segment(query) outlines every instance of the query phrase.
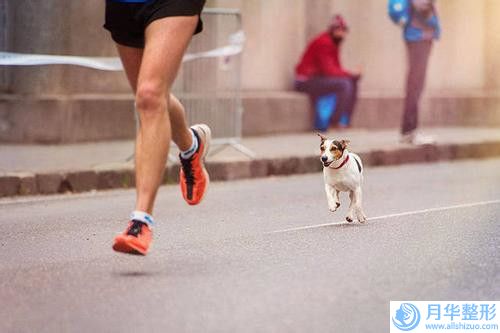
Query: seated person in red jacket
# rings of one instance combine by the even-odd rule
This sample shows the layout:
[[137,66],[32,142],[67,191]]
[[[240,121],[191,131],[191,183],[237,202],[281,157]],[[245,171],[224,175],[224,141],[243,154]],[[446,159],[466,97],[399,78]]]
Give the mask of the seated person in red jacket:
[[[344,19],[339,15],[335,15],[333,18],[328,30],[315,37],[309,44],[306,49],[299,64],[296,66],[295,89],[299,91],[308,93],[311,99],[312,105],[315,106],[318,98],[324,95],[335,93],[337,97],[337,107],[332,123],[337,123],[342,114],[347,113],[347,119],[351,119],[356,101],[357,97],[357,83],[361,75],[361,71],[346,71],[341,65],[339,56],[341,44],[348,32],[348,28]],[[341,127],[347,127],[349,124],[342,124]]]

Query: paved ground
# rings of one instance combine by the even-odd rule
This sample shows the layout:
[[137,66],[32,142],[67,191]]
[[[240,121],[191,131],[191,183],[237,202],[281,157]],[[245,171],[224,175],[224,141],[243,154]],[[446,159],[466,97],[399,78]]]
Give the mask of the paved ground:
[[[328,213],[320,174],[213,184],[205,202],[197,207],[189,207],[183,203],[176,187],[170,186],[162,188],[156,215],[159,222],[155,232],[155,244],[149,257],[138,257],[116,254],[111,251],[111,238],[125,226],[122,217],[128,214],[134,195],[133,191],[115,191],[81,195],[7,199],[0,200],[0,209],[4,221],[0,239],[0,332],[305,332],[388,332],[389,300],[500,300],[499,220],[500,209],[500,159],[491,159],[367,169],[364,191],[366,214],[373,219],[366,226],[339,224],[345,214],[346,198],[342,197],[343,209],[335,214]],[[286,229],[313,226],[307,229],[286,231]],[[313,227],[325,223],[334,223],[323,227]],[[387,214],[418,212],[391,216]]]
[[[0,145],[0,172],[43,172],[59,170],[67,170],[104,169],[132,166],[132,162],[125,161],[134,152],[134,143],[130,141],[106,142],[62,145],[22,145],[4,144]],[[242,144],[252,150],[258,158],[303,157],[317,154],[319,138],[312,133],[306,133],[285,135],[244,138]],[[398,143],[399,136],[397,130],[370,130],[354,129],[340,132],[332,132],[328,134],[332,136],[351,140],[351,146],[354,151],[362,153],[378,149],[384,149],[410,146]],[[495,128],[449,127],[447,128],[429,128],[423,131],[435,137],[438,144],[451,144],[491,142],[500,142],[500,130]],[[228,148],[208,159],[212,162],[220,162],[244,160],[249,159],[232,148]],[[173,151],[175,157],[175,149]]]

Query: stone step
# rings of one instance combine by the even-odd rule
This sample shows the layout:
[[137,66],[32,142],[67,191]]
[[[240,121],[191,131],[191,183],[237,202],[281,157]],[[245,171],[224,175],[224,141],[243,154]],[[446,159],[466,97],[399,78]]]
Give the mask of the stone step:
[[[63,95],[29,96],[0,94],[0,142],[23,143],[64,143],[109,140],[132,139],[135,133],[135,122],[133,112],[133,96],[126,94]],[[243,94],[242,99],[244,111],[242,122],[242,136],[258,136],[270,134],[293,133],[312,130],[312,116],[306,95],[293,92],[261,92]],[[422,102],[420,122],[422,126],[500,126],[500,95],[477,95],[468,96],[438,95],[424,98]],[[403,101],[402,97],[386,96],[361,96],[352,123],[354,128],[397,128],[400,123]]]

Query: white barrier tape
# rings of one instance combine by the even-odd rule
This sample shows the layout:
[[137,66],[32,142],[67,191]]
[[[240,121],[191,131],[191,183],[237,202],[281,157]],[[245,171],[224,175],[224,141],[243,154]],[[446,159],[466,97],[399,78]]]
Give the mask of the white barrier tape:
[[26,54],[6,52],[0,52],[0,65],[11,66],[24,66],[47,65],[60,64],[81,66],[100,70],[113,71],[121,71],[123,68],[119,58],[111,57],[90,57],[68,56],[52,55],[30,54]]
[[[27,54],[8,52],[0,52],[0,65],[9,66],[27,66],[63,64],[66,65],[74,65],[106,71],[122,71],[123,67],[119,58],[115,57],[92,57],[70,56],[53,55]],[[239,31],[229,36],[229,45],[211,50],[203,52],[187,54],[183,57],[183,62],[186,62],[201,58],[230,57],[238,54],[242,52],[245,38],[243,31]]]

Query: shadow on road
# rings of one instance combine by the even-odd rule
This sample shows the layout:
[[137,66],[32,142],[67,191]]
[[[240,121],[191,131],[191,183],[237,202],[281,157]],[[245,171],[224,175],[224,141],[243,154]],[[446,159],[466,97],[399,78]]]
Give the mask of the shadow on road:
[[133,278],[144,277],[152,277],[161,274],[161,272],[155,271],[139,271],[136,270],[132,271],[123,271],[119,272],[115,271],[111,272],[111,275],[117,277]]

